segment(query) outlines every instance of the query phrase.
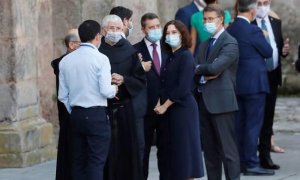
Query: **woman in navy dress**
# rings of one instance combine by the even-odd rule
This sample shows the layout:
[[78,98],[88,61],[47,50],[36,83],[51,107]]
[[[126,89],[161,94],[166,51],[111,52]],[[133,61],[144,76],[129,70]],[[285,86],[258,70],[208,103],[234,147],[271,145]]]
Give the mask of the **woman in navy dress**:
[[192,55],[187,49],[190,45],[189,35],[188,31],[180,21],[173,20],[168,22],[164,28],[162,42],[163,46],[170,52],[170,57],[166,66],[162,69],[161,76],[161,96],[154,110],[157,114],[161,114],[169,122],[170,130],[170,148],[171,160],[170,164],[171,180],[187,180],[204,176],[203,169],[203,163],[201,149],[199,119],[197,104],[192,93],[194,70],[194,60]]

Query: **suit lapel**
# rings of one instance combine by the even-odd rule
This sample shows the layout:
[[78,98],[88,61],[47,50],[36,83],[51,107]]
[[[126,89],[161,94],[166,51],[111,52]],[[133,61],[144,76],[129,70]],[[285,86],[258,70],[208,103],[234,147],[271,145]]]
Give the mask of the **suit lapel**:
[[207,62],[211,62],[214,60],[217,50],[218,52],[221,47],[222,47],[223,41],[223,40],[226,34],[226,29],[219,37],[216,41],[214,45],[211,48],[207,58],[206,57],[207,61]]
[[[148,51],[148,48],[146,44],[144,38],[142,41],[142,48],[141,48],[143,52],[141,53],[146,56],[142,58],[147,61],[150,60],[152,61],[151,71],[152,69],[156,74],[156,75],[160,76],[159,75],[155,67],[154,68],[153,58],[152,60],[150,53],[152,53]],[[162,68],[163,62],[162,60],[161,68]],[[163,57],[162,58],[163,60]]]

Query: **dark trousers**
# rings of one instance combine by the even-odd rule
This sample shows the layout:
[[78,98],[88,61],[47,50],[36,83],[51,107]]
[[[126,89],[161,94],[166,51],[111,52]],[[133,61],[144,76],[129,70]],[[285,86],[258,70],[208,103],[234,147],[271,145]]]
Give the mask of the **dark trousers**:
[[168,121],[165,120],[167,119],[162,119],[162,116],[157,115],[153,113],[152,115],[146,115],[145,118],[144,122],[145,138],[145,145],[144,158],[143,169],[145,180],[147,180],[148,176],[149,164],[149,159],[151,148],[153,142],[154,132],[156,132],[156,140],[157,154],[158,168],[160,175],[160,180],[169,180],[170,178],[170,154],[169,147],[170,149],[169,132],[169,128]]
[[109,148],[111,132],[109,122],[107,118],[107,114],[104,107],[99,107],[97,108],[73,108],[71,114],[72,136],[73,143],[72,162],[72,176],[73,180],[103,180],[103,170],[107,157]]
[[59,122],[59,128],[60,126],[59,133],[58,147],[57,154],[56,175],[56,180],[71,180],[71,145],[72,147],[71,138],[71,134],[70,115],[64,105],[64,104],[58,101],[57,104],[58,108]]
[[257,94],[239,95],[237,96],[239,108],[239,112],[237,113],[236,124],[236,128],[238,139],[238,144],[240,155],[241,166],[244,170],[244,168],[252,168],[260,166],[260,162],[257,155],[258,141],[259,136],[264,119],[265,103],[266,93]]
[[235,112],[231,112],[218,114],[213,114],[209,113],[200,94],[199,99],[199,109],[201,116],[201,135],[204,154],[208,180],[222,180],[222,163],[223,163],[225,174],[227,180],[240,180],[240,163],[239,156],[236,139],[236,134],[234,124],[235,116]]
[[271,146],[271,138],[273,134],[273,126],[275,109],[277,94],[278,85],[276,75],[279,74],[275,71],[279,71],[277,69],[268,73],[269,83],[270,89],[270,93],[266,95],[265,115],[264,120],[260,134],[259,141],[259,145],[258,147],[260,160],[262,161],[266,160],[271,157],[270,156]]

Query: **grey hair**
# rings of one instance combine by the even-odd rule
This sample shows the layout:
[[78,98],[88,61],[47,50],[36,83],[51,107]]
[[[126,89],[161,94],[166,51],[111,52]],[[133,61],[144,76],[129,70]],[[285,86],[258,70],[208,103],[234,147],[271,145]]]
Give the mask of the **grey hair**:
[[65,35],[64,42],[67,48],[69,48],[69,43],[73,41],[79,41],[79,37],[75,34],[73,33],[68,34],[66,37]]
[[108,15],[104,17],[101,24],[102,27],[107,27],[109,22],[121,22],[123,25],[123,23],[120,17],[116,15]]

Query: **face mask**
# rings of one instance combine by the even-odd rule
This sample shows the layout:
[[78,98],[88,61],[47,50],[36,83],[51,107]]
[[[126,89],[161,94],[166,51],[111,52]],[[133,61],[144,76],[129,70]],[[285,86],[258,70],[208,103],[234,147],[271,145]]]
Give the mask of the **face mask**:
[[266,5],[268,6],[259,6],[257,9],[257,16],[258,18],[262,18],[267,17],[265,16],[269,13],[270,9],[270,5]]
[[209,23],[205,23],[204,26],[204,30],[209,33],[212,34],[214,34],[216,32],[217,28],[216,24],[213,22]]
[[111,42],[114,43],[115,43],[119,42],[122,38],[121,32],[107,32],[106,37],[105,35],[105,39],[106,39]]
[[181,42],[181,40],[178,34],[174,35],[167,35],[166,38],[165,42],[168,44],[173,48],[175,48],[179,46]]
[[160,28],[158,29],[153,29],[148,31],[146,39],[147,38],[150,42],[154,43],[160,40],[162,36],[162,32]]

